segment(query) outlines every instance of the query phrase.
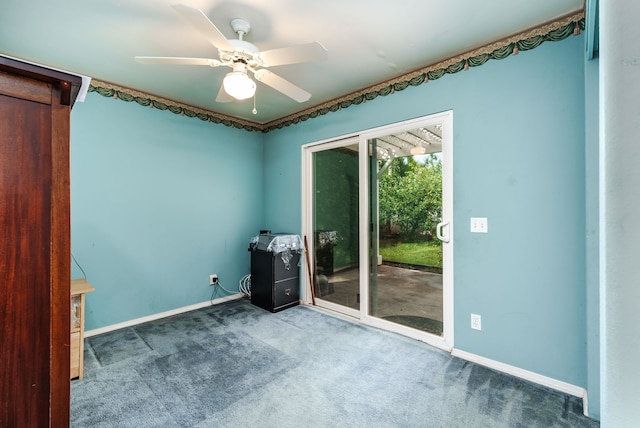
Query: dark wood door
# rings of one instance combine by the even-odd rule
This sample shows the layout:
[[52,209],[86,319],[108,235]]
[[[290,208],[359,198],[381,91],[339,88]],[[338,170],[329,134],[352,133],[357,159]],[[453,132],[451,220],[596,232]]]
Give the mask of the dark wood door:
[[0,313],[0,326],[2,333],[0,372],[11,376],[2,376],[0,402],[19,404],[21,411],[13,413],[3,426],[48,426],[49,398],[50,312],[51,302],[49,294],[51,225],[51,196],[50,106],[0,95],[0,116],[4,135],[0,141],[0,222],[0,277],[4,283],[0,290],[0,299],[3,303],[3,309]]
[[69,146],[70,95],[72,86],[79,86],[79,78],[60,80],[65,74],[0,58],[0,427],[60,427],[69,425],[70,282]]

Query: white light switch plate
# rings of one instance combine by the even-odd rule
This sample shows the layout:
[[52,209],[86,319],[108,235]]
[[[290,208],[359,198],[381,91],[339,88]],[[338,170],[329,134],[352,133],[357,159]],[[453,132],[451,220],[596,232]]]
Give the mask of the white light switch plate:
[[471,232],[476,233],[488,233],[488,223],[487,218],[470,218],[470,228]]

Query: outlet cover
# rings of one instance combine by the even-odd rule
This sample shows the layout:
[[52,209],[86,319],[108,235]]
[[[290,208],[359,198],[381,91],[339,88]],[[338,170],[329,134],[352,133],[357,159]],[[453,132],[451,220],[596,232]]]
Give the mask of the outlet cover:
[[481,316],[476,314],[471,314],[471,328],[477,330],[481,330]]

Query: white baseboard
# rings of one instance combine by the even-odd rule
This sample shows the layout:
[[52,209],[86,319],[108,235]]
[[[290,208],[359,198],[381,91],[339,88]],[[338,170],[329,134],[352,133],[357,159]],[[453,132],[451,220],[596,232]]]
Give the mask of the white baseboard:
[[143,317],[120,323],[86,331],[85,331],[84,336],[85,338],[100,334],[109,332],[124,328],[167,317],[214,305],[233,300],[236,300],[243,297],[243,293],[237,293],[232,295],[219,298],[187,306]]
[[577,386],[532,372],[521,368],[496,361],[454,348],[451,352],[452,355],[507,374],[568,394],[583,399],[583,413],[588,417],[588,401],[587,392],[584,388]]

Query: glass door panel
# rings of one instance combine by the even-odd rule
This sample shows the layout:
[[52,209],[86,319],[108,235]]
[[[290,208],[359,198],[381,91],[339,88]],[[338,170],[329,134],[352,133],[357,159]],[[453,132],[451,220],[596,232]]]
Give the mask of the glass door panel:
[[340,146],[312,152],[313,181],[312,190],[313,267],[314,295],[321,306],[323,302],[358,311],[360,307],[359,220],[359,157],[358,142],[352,140]]
[[442,221],[442,156],[441,125],[435,124],[369,140],[370,161],[369,166],[369,217],[371,222],[368,309],[368,315],[438,336],[443,336],[443,274],[442,242],[437,237],[437,227]]

